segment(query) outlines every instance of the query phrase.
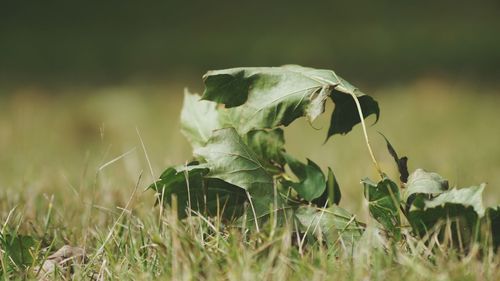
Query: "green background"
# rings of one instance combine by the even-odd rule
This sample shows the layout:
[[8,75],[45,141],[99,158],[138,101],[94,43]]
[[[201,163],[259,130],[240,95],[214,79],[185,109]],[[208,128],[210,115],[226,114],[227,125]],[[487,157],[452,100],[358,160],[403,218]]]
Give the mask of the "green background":
[[134,80],[147,81],[169,81],[184,77],[198,78],[205,70],[238,66],[271,66],[294,63],[314,67],[334,69],[345,76],[368,85],[410,80],[418,76],[443,76],[455,79],[473,79],[477,81],[496,81],[500,71],[500,1],[243,1],[123,1],[3,1],[0,5],[0,80],[4,85],[47,84],[80,84],[114,83]]

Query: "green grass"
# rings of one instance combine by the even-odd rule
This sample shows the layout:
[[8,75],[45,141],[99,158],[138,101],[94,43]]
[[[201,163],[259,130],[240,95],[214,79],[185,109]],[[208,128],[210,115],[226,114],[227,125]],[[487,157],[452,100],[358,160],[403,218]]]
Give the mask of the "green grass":
[[[216,219],[208,220],[194,218],[181,222],[167,209],[163,214],[154,204],[153,192],[143,190],[167,166],[189,160],[191,149],[179,132],[178,118],[182,100],[182,85],[169,84],[152,86],[136,85],[101,88],[58,89],[56,94],[33,88],[15,90],[0,98],[0,223],[4,233],[19,233],[33,236],[41,245],[34,253],[36,266],[40,264],[47,251],[52,252],[66,244],[87,248],[89,263],[75,269],[75,278],[84,280],[89,273],[99,274],[108,280],[155,280],[159,278],[175,280],[449,280],[500,280],[499,257],[488,256],[479,261],[472,251],[466,258],[459,259],[457,254],[445,247],[430,256],[422,242],[414,241],[386,252],[376,233],[366,236],[360,244],[344,252],[332,253],[325,246],[311,245],[304,249],[296,246],[296,238],[290,229],[276,229],[270,224],[257,234],[229,228]],[[496,122],[500,97],[497,89],[488,89],[472,85],[426,80],[407,85],[364,90],[373,94],[380,104],[382,113],[379,123],[369,129],[376,155],[385,171],[395,176],[396,170],[377,131],[384,132],[400,154],[410,156],[410,170],[420,167],[438,172],[450,180],[451,185],[467,186],[483,182],[488,182],[485,198],[487,205],[498,204],[500,180],[500,131]],[[310,127],[304,119],[286,130],[287,149],[298,156],[311,158],[323,168],[332,166],[339,180],[343,194],[342,206],[353,212],[363,221],[369,221],[359,179],[366,176],[375,176],[359,128],[347,136],[335,137],[323,146],[328,116]],[[34,277],[32,270],[16,269],[12,278]],[[7,263],[9,257],[3,255],[0,259]]]

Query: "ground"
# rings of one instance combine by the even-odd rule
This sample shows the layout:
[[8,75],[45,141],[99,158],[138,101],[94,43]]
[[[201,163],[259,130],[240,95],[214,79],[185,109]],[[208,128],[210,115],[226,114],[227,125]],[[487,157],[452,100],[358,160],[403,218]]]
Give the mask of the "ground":
[[[164,214],[154,204],[154,192],[144,190],[167,166],[188,161],[192,150],[180,134],[178,119],[182,101],[183,85],[158,83],[153,85],[135,84],[118,86],[45,88],[29,87],[4,90],[0,96],[0,218],[3,233],[16,233],[32,236],[41,246],[33,253],[43,258],[45,251],[53,252],[64,245],[78,246],[86,249],[89,259],[85,266],[75,268],[74,278],[83,279],[90,274],[112,280],[153,280],[159,278],[177,280],[324,280],[500,280],[499,257],[484,257],[480,260],[472,253],[461,260],[445,249],[430,256],[425,254],[416,241],[412,242],[415,249],[384,251],[376,233],[370,235],[349,253],[330,253],[323,247],[313,246],[300,252],[290,241],[294,239],[289,230],[266,228],[259,234],[249,234],[226,228],[216,220],[209,223],[203,220],[178,221],[167,209]],[[452,186],[468,186],[486,182],[485,201],[489,207],[500,202],[500,137],[497,121],[500,88],[481,85],[428,79],[423,79],[415,82],[363,90],[377,98],[381,108],[381,119],[369,131],[376,156],[387,173],[395,176],[396,170],[377,131],[384,133],[401,155],[408,155],[410,170],[421,168],[438,172],[449,179]],[[287,149],[300,157],[314,159],[324,170],[331,165],[337,176],[343,193],[342,206],[356,214],[359,219],[370,223],[359,182],[362,177],[375,176],[359,127],[347,136],[336,136],[323,145],[328,117],[324,116],[310,127],[304,119],[286,130]],[[14,278],[35,277],[28,271],[14,269]]]

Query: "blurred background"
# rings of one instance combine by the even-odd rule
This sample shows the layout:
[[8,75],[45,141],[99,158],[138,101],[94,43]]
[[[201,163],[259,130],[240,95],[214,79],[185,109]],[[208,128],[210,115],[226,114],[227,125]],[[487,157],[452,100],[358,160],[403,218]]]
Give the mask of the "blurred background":
[[[379,123],[369,129],[377,155],[386,170],[394,176],[395,168],[377,131],[381,131],[390,139],[400,154],[409,156],[411,170],[419,167],[436,171],[449,178],[452,185],[467,186],[487,182],[487,204],[499,203],[500,194],[500,127],[497,114],[500,101],[500,1],[465,2],[457,1],[216,1],[180,1],[144,2],[122,1],[1,1],[0,6],[0,199],[2,211],[18,204],[26,206],[27,217],[35,216],[36,207],[54,196],[56,201],[69,206],[65,215],[77,217],[81,210],[70,207],[89,201],[111,208],[126,201],[141,172],[143,176],[140,186],[145,186],[167,166],[189,160],[192,150],[180,134],[178,120],[184,86],[200,93],[203,89],[201,77],[206,70],[242,66],[273,66],[292,64],[331,69],[379,101],[382,113]],[[342,204],[354,212],[363,213],[360,177],[375,176],[358,127],[351,135],[334,138],[324,145],[328,117],[324,117],[312,129],[304,119],[287,130],[287,149],[301,157],[314,159],[326,170],[327,165],[334,168],[346,198]],[[144,192],[138,202],[150,208],[153,193]]]
[[297,64],[336,69],[345,75],[367,83],[380,84],[398,80],[412,80],[421,75],[441,75],[454,78],[463,77],[474,79],[495,80],[500,73],[500,41],[499,30],[500,2],[486,0],[479,3],[456,1],[420,1],[411,3],[400,1],[315,1],[308,3],[301,1],[233,1],[223,0],[216,3],[205,1],[162,1],[147,3],[132,1],[86,1],[82,2],[54,1],[43,2],[27,1],[3,1],[0,10],[0,76],[3,83],[32,83],[79,84],[129,82],[133,79],[162,81],[187,76],[198,78],[207,69],[237,66]]

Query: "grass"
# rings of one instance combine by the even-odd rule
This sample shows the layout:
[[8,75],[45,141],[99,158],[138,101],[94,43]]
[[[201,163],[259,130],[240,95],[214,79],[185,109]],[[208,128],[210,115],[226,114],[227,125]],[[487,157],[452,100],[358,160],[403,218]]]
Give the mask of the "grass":
[[[443,245],[440,251],[429,255],[423,242],[413,241],[386,251],[378,233],[372,229],[356,247],[335,253],[321,245],[311,245],[304,249],[297,248],[296,238],[290,229],[276,229],[271,225],[264,226],[261,233],[245,232],[225,225],[217,219],[193,218],[180,222],[170,210],[154,207],[153,192],[143,190],[167,165],[189,161],[190,149],[179,132],[178,118],[181,105],[182,85],[168,84],[151,86],[135,85],[101,88],[58,89],[55,94],[36,88],[17,89],[0,98],[0,221],[3,233],[17,233],[33,236],[40,246],[32,253],[36,258],[33,265],[39,265],[48,254],[67,244],[85,248],[90,256],[86,265],[74,268],[74,279],[88,279],[89,274],[107,280],[151,280],[155,279],[188,280],[327,280],[500,280],[500,260],[493,255],[478,259],[473,251],[465,259]],[[479,86],[432,80],[422,80],[412,84],[371,90],[380,103],[382,112],[380,123],[369,129],[376,156],[389,174],[396,172],[377,130],[383,132],[391,141],[400,154],[409,155],[411,170],[420,167],[436,171],[449,178],[451,185],[467,186],[486,181],[488,185],[485,200],[488,205],[498,203],[500,179],[500,131],[495,123],[499,101],[498,89],[486,89]],[[311,158],[322,167],[332,166],[339,180],[343,194],[342,206],[355,213],[363,221],[369,220],[358,180],[365,176],[375,176],[359,127],[349,136],[334,138],[323,146],[327,116],[310,127],[305,120],[286,130],[287,149],[298,156]],[[35,278],[33,271],[15,267],[12,279]],[[7,265],[9,257],[3,254],[1,266]],[[68,275],[61,274],[55,279],[70,279]]]

